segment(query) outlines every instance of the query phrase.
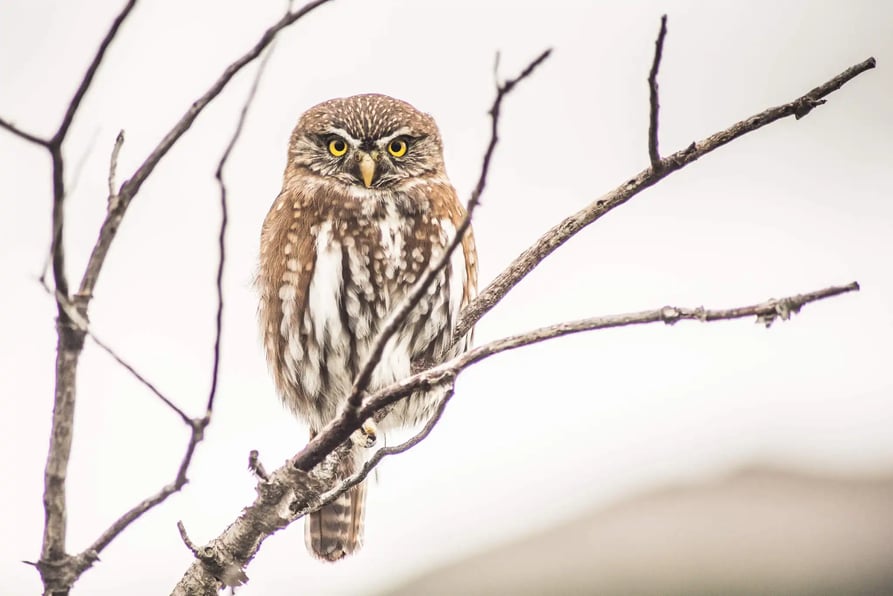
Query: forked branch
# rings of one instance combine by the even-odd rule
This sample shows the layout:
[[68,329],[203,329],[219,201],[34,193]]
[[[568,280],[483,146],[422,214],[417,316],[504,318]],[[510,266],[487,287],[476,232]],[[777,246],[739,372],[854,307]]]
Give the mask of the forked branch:
[[[363,395],[368,386],[375,368],[381,359],[385,346],[409,314],[418,304],[436,278],[448,265],[453,253],[457,250],[470,226],[473,214],[480,202],[480,198],[485,188],[491,160],[498,141],[498,129],[501,105],[504,99],[515,87],[518,83],[530,76],[539,65],[548,58],[552,49],[547,49],[536,58],[517,76],[502,83],[497,83],[497,92],[489,114],[491,118],[491,137],[484,155],[479,179],[467,205],[466,212],[452,239],[438,259],[429,266],[424,274],[394,311],[389,314],[356,378],[347,401],[346,417],[353,416],[361,404]],[[307,471],[318,462],[311,459],[295,464]],[[334,446],[320,444],[320,449],[330,451]]]
[[66,480],[71,444],[76,391],[76,373],[85,338],[92,335],[88,325],[88,310],[95,286],[106,256],[129,204],[160,160],[187,130],[198,116],[242,68],[254,61],[272,42],[279,32],[329,0],[314,0],[295,12],[289,9],[280,20],[268,29],[249,51],[229,66],[207,92],[192,105],[131,177],[116,190],[115,181],[118,157],[123,141],[123,132],[117,137],[110,161],[108,181],[109,191],[107,214],[76,293],[70,294],[65,264],[64,227],[65,176],[62,146],[79,109],[112,42],[136,4],[136,0],[128,0],[107,31],[66,108],[60,126],[48,140],[19,129],[7,120],[0,118],[0,127],[25,140],[46,148],[52,160],[53,201],[50,258],[54,287],[49,289],[56,300],[58,312],[58,340],[55,395],[51,438],[45,473],[44,500],[46,519],[40,560],[35,565],[41,573],[45,594],[66,595],[73,584],[97,559],[99,553],[134,520],[184,486],[187,481],[186,473],[210,419],[219,375],[223,299],[222,288],[226,218],[226,191],[222,178],[223,167],[241,129],[245,113],[257,86],[256,79],[232,140],[221,160],[217,178],[221,186],[222,221],[218,241],[220,254],[217,277],[217,310],[212,379],[205,414],[192,419],[104,343],[93,337],[97,343],[184,420],[190,429],[190,438],[174,481],[133,507],[109,526],[91,546],[78,555],[67,555],[65,546],[67,509]]
[[[452,393],[457,376],[469,367],[499,353],[575,333],[633,325],[663,323],[671,325],[683,320],[712,321],[754,317],[758,323],[767,325],[778,319],[785,320],[809,303],[858,290],[858,283],[848,284],[745,306],[723,309],[706,309],[702,307],[663,307],[645,311],[584,319],[545,327],[484,344],[437,366],[393,384],[370,395],[359,410],[360,417],[364,419],[417,391],[440,387],[446,387],[446,396],[433,417],[419,433],[402,444],[378,450],[360,471],[346,479],[337,479],[329,472],[323,472],[320,465],[308,474],[295,468],[293,461],[281,466],[258,485],[258,496],[222,534],[200,549],[202,554],[188,569],[173,592],[176,596],[213,595],[224,585],[238,585],[247,580],[243,569],[254,557],[267,537],[327,503],[364,479],[385,456],[406,451],[426,438],[437,423]],[[337,426],[332,423],[322,433],[334,432]]]
[[658,36],[655,42],[655,51],[651,70],[648,78],[649,88],[649,103],[650,107],[648,137],[648,148],[652,168],[659,168],[661,159],[659,152],[659,98],[657,77],[663,52],[663,48],[666,32],[667,14],[661,16],[661,24]]
[[827,82],[813,89],[804,95],[780,106],[769,108],[689,146],[661,160],[659,167],[649,167],[554,226],[540,237],[537,241],[514,260],[463,312],[454,332],[454,337],[461,337],[487,312],[495,306],[509,291],[550,254],[587,226],[661,180],[729,142],[778,120],[790,116],[801,118],[815,107],[824,103],[823,98],[840,88],[846,83],[862,73],[875,67],[875,58],[869,58],[844,71]]

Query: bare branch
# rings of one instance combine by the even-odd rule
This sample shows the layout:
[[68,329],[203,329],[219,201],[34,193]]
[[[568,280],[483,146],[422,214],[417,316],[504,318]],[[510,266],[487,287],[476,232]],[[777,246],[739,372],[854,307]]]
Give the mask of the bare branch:
[[101,340],[88,329],[87,333],[94,343],[102,349],[120,365],[179,416],[189,426],[192,419],[170,399],[163,394],[157,387],[120,356],[107,344]]
[[189,537],[184,525],[182,521],[177,521],[177,527],[182,540],[187,547],[193,554],[194,556],[199,557],[199,552],[198,547],[193,543]]
[[[651,311],[588,319],[547,327],[480,346],[441,364],[380,389],[356,402],[356,410],[350,409],[326,426],[295,458],[269,475],[269,480],[258,485],[258,498],[218,537],[204,548],[215,555],[195,561],[180,580],[173,594],[214,594],[225,580],[215,570],[239,566],[240,571],[254,557],[265,538],[288,525],[298,516],[323,502],[362,479],[373,466],[365,466],[359,473],[327,490],[317,490],[321,482],[328,486],[338,481],[333,475],[322,472],[319,463],[346,441],[364,420],[417,391],[446,385],[451,396],[455,377],[466,367],[501,352],[580,331],[657,322],[672,324],[682,319],[714,320],[755,316],[764,324],[790,316],[806,303],[858,289],[858,284],[848,285],[734,309],[716,310],[665,307]],[[543,258],[581,228],[673,171],[729,141],[781,117],[795,113],[805,104],[814,106],[819,98],[875,64],[870,60],[851,69],[797,101],[762,112],[756,121],[745,121],[661,161],[660,174],[653,167],[554,229],[520,257],[503,275],[508,281],[501,286],[498,280],[467,309],[454,334],[459,338],[497,301]],[[435,424],[435,420],[406,445],[407,449],[423,439]],[[495,123],[499,110],[494,108],[494,134],[490,144],[495,147]],[[383,451],[375,464],[389,452]],[[485,155],[484,171],[489,162]],[[293,515],[282,514],[288,509]]]
[[213,349],[213,360],[211,386],[206,407],[207,415],[212,411],[218,385],[221,350],[222,324],[224,304],[223,293],[223,279],[225,259],[225,241],[228,218],[228,212],[227,189],[224,180],[224,169],[233,150],[241,135],[248,112],[256,94],[260,81],[273,49],[272,45],[260,62],[248,94],[240,112],[236,127],[218,163],[215,176],[219,189],[221,217],[218,236],[218,263],[216,277],[216,285],[217,305],[215,323],[215,337]]
[[[112,349],[89,330],[87,321],[78,311],[74,304],[64,297],[57,294],[57,303],[61,304],[71,324],[77,332],[90,337],[98,345],[177,414],[191,430],[189,443],[176,475],[174,482],[165,486],[154,495],[142,500],[114,522],[100,536],[91,546],[75,556],[65,558],[64,562],[56,566],[56,570],[65,570],[65,577],[72,585],[78,577],[98,560],[99,553],[118,535],[145,512],[164,501],[167,497],[181,489],[187,482],[186,473],[197,445],[203,438],[203,432],[210,420],[207,416],[202,418],[192,419],[183,411]],[[37,566],[42,571],[52,567],[42,560]]]
[[[762,324],[777,318],[786,319],[805,304],[860,289],[855,282],[845,286],[831,287],[808,293],[736,308],[711,310],[702,308],[666,307],[640,312],[593,318],[550,326],[494,341],[466,352],[442,364],[381,389],[369,396],[360,409],[360,419],[370,418],[378,410],[407,397],[416,391],[444,385],[448,387],[447,397],[422,431],[401,445],[379,450],[362,470],[343,481],[319,472],[321,465],[308,474],[295,467],[293,459],[270,474],[269,480],[258,485],[258,496],[223,533],[201,549],[204,555],[193,563],[181,579],[173,595],[215,594],[222,583],[230,584],[218,576],[214,570],[225,569],[230,573],[240,572],[256,554],[265,539],[307,513],[334,499],[342,492],[359,482],[387,455],[402,452],[421,442],[432,430],[450,397],[456,376],[471,365],[501,352],[582,331],[661,322],[671,324],[686,319],[708,322],[754,316]],[[341,432],[340,446],[357,427],[339,429],[336,420],[320,433]],[[282,511],[292,511],[288,516]]]
[[706,322],[754,317],[758,323],[768,326],[777,319],[785,320],[809,303],[859,290],[857,281],[843,286],[833,286],[819,290],[778,299],[771,299],[757,304],[726,309],[712,309],[667,306],[651,310],[590,318],[553,325],[497,340],[474,348],[446,362],[393,384],[369,396],[358,414],[365,419],[378,410],[404,398],[421,388],[427,388],[453,378],[473,364],[502,352],[575,333],[604,329],[661,322],[670,325],[682,320],[695,320]]
[[836,90],[860,74],[875,67],[875,58],[868,59],[849,68],[832,79],[791,102],[768,109],[733,125],[661,160],[661,168],[650,167],[556,225],[514,260],[463,312],[454,332],[454,337],[461,337],[487,312],[495,306],[513,287],[550,254],[585,227],[667,176],[731,141],[780,119],[793,115],[801,117],[821,103],[822,98]]
[[[229,156],[240,136],[248,111],[253,100],[268,58],[269,52],[258,66],[252,85],[243,105],[237,125],[222,155],[215,176],[220,187],[221,223],[218,238],[219,259],[216,280],[217,305],[212,382],[205,414],[202,418],[190,418],[105,345],[94,339],[120,363],[152,390],[167,404],[178,413],[190,429],[190,438],[173,482],[164,486],[155,494],[141,501],[119,518],[86,550],[75,558],[79,565],[77,575],[83,572],[98,559],[98,554],[135,520],[179,490],[188,482],[187,473],[198,445],[204,439],[204,432],[211,420],[211,414],[219,376],[220,348],[222,332],[223,300],[223,271],[225,260],[225,237],[227,218],[227,208],[226,187],[223,180],[224,168]],[[113,165],[118,151],[114,151],[112,160]],[[119,135],[118,139],[123,142],[123,137]]]
[[108,199],[110,203],[114,202],[117,196],[116,189],[116,175],[119,155],[123,145],[124,139],[124,131],[122,128],[119,132],[116,138],[110,158],[108,181]]
[[[423,296],[441,271],[449,264],[452,254],[458,248],[470,226],[471,219],[486,185],[491,160],[498,141],[498,128],[501,104],[503,100],[519,82],[531,75],[534,71],[551,54],[551,49],[547,49],[536,58],[516,77],[497,85],[497,93],[489,113],[491,117],[491,137],[483,159],[480,177],[467,205],[467,211],[450,242],[438,260],[430,265],[425,273],[395,310],[390,313],[357,376],[347,400],[347,405],[343,417],[348,418],[352,417],[361,404],[363,394],[368,387],[374,370],[381,358],[386,344]],[[296,461],[295,465],[306,471],[312,468],[316,463],[311,456],[307,461]],[[323,456],[335,447],[334,445],[324,447],[320,444],[320,449],[325,449]]]
[[265,468],[259,458],[259,454],[258,450],[251,450],[249,454],[248,469],[259,479],[264,481],[269,480],[269,476],[266,471]]
[[166,485],[153,495],[142,500],[117,519],[84,551],[75,557],[83,566],[77,567],[77,577],[98,559],[98,555],[119,535],[132,523],[148,511],[163,502],[171,495],[180,490],[188,482],[185,472],[191,462],[196,446],[203,438],[203,432],[208,422],[207,418],[191,420],[190,425],[192,430],[186,452],[179,467],[174,482]]
[[[76,327],[66,309],[70,304],[68,283],[65,270],[64,231],[64,209],[65,191],[62,146],[75,114],[94,77],[104,55],[120,26],[135,5],[135,0],[130,0],[109,29],[69,104],[59,128],[52,138],[45,142],[39,142],[49,151],[52,162],[52,185],[53,189],[51,257],[55,296],[57,305],[57,349],[52,433],[44,473],[44,498],[45,520],[40,559],[38,566],[46,594],[66,595],[77,576],[73,574],[74,563],[65,551],[67,524],[66,479],[72,441],[72,431],[76,392],[76,372],[86,332]],[[85,322],[87,317],[87,303],[78,297],[73,302],[73,309]],[[33,142],[37,139],[19,132],[19,136]]]
[[50,141],[24,131],[18,128],[10,122],[0,117],[0,128],[4,129],[24,140],[48,149]]
[[72,98],[69,103],[59,128],[50,141],[51,144],[61,145],[73,121],[75,115],[85,95],[91,84],[108,48],[115,37],[119,29],[136,4],[136,0],[129,0],[115,19],[101,43],[93,59]]
[[43,287],[49,293],[54,294],[57,301],[62,307],[71,324],[75,327],[77,331],[91,338],[93,342],[109,355],[138,381],[176,413],[187,425],[191,425],[191,418],[170,399],[163,394],[153,383],[148,380],[106,343],[95,335],[89,328],[88,322],[68,298],[53,290],[44,283]]
[[99,236],[91,254],[79,288],[79,294],[88,297],[92,295],[107,254],[122,220],[131,202],[145,181],[161,160],[210,103],[215,98],[219,95],[237,73],[254,60],[270,45],[280,31],[291,25],[316,8],[332,0],[313,0],[294,12],[288,12],[277,22],[266,30],[258,41],[243,55],[227,67],[221,75],[201,97],[194,101],[180,119],[163,138],[128,180],[123,183],[118,193],[119,200],[113,208],[109,210],[99,232]]
[[661,160],[659,152],[658,135],[659,137],[658,128],[659,104],[657,77],[662,56],[664,42],[667,30],[666,26],[667,20],[667,14],[661,16],[661,24],[658,36],[655,43],[655,51],[651,70],[648,79],[650,95],[650,115],[648,137],[648,142],[649,154],[652,168],[658,169]]
[[434,413],[421,430],[409,439],[400,444],[390,447],[379,448],[360,470],[342,481],[340,485],[321,495],[318,501],[314,502],[299,513],[299,516],[312,512],[335,500],[344,493],[364,480],[368,475],[385,457],[405,452],[419,443],[428,436],[439,421],[448,402],[454,394],[453,386],[450,382],[448,391],[438,405]]
[[[141,501],[113,523],[90,547],[78,555],[70,556],[65,553],[65,478],[70,451],[75,392],[75,374],[84,339],[89,334],[87,312],[99,269],[127,205],[159,159],[188,127],[197,115],[222,89],[239,69],[254,58],[244,59],[242,64],[228,69],[210,92],[203,97],[201,106],[194,104],[181,123],[182,127],[176,135],[166,137],[162,144],[168,143],[160,153],[156,150],[137,172],[141,176],[135,185],[133,177],[116,193],[114,180],[118,156],[124,136],[119,133],[110,161],[108,214],[81,283],[82,291],[70,299],[65,271],[63,243],[64,163],[61,147],[70,125],[107,49],[121,24],[136,3],[131,0],[117,17],[102,43],[69,105],[59,129],[49,142],[42,143],[50,152],[53,165],[53,237],[51,255],[56,300],[59,312],[59,341],[56,377],[56,397],[53,418],[53,431],[45,475],[45,494],[46,522],[41,558],[37,565],[47,594],[66,594],[78,577],[98,559],[98,554],[117,536],[144,513],[181,489],[187,482],[186,473],[210,419],[210,412],[216,391],[219,368],[223,302],[222,291],[226,213],[225,187],[222,191],[221,202],[223,212],[219,238],[220,256],[217,279],[217,330],[214,349],[214,368],[206,415],[193,420],[105,344],[93,336],[94,341],[180,416],[191,429],[190,439],[173,483],[166,485],[154,495]],[[243,117],[218,167],[218,178],[222,186],[222,167],[241,130],[244,114],[257,86],[257,79],[243,111]],[[297,13],[290,14],[280,21],[280,29],[309,11],[313,6],[309,5]],[[266,33],[269,39],[258,46],[262,51],[278,30]]]

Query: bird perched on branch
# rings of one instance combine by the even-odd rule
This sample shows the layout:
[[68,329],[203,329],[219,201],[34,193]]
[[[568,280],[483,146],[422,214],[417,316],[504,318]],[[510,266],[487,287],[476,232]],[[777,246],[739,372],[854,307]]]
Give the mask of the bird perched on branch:
[[[443,161],[441,136],[433,119],[407,103],[385,95],[369,94],[329,100],[304,112],[291,136],[282,189],[267,215],[262,229],[258,281],[260,295],[259,316],[267,358],[283,402],[309,426],[311,438],[342,411],[356,375],[366,360],[381,325],[455,236],[465,211],[447,177]],[[427,363],[465,351],[470,340],[467,334],[452,346],[451,331],[462,309],[476,295],[477,256],[470,228],[449,262],[388,343],[371,377],[370,391],[411,375],[414,363]],[[305,518],[305,540],[311,554],[333,562],[356,550],[363,540],[365,482]],[[400,401],[380,423],[382,429],[421,423],[433,413],[439,396],[432,392]],[[339,479],[358,471],[378,431],[371,419],[354,436],[336,465]]]

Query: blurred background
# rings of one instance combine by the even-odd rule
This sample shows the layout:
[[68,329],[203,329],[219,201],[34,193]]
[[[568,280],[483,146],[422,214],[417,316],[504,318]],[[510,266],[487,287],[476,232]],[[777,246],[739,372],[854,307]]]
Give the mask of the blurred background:
[[[893,381],[890,374],[893,351],[893,113],[888,106],[893,87],[893,4],[882,2],[487,2],[335,1],[315,11],[281,35],[226,175],[230,200],[222,374],[214,420],[199,448],[186,489],[134,524],[77,583],[74,594],[167,594],[192,560],[174,525],[180,519],[198,544],[217,536],[256,495],[246,456],[254,448],[271,469],[301,449],[307,431],[279,405],[257,338],[253,281],[261,221],[280,188],[288,136],[302,111],[325,98],[375,91],[403,98],[435,116],[443,132],[447,169],[462,198],[475,184],[488,135],[495,53],[503,76],[511,76],[547,46],[555,53],[504,105],[501,140],[475,226],[484,285],[549,227],[647,167],[648,73],[661,13],[670,15],[661,74],[661,150],[668,154],[771,105],[788,102],[873,54],[879,67],[856,78],[803,120],[785,119],[724,147],[640,195],[576,237],[539,267],[478,325],[477,343],[563,320],[673,305],[728,307],[859,280],[863,291],[808,306],[791,321],[766,329],[749,321],[645,327],[579,335],[495,357],[465,372],[443,420],[428,440],[407,454],[385,461],[369,494],[366,547],[338,565],[322,565],[305,554],[300,523],[266,541],[238,594],[673,593],[881,593],[893,591]],[[209,108],[159,166],[133,203],[103,270],[91,310],[92,330],[190,413],[201,413],[209,386],[214,316],[218,192],[212,176],[254,75],[249,68]],[[106,210],[108,156],[119,130],[125,130],[118,182],[127,178],[192,102],[282,14],[285,2],[155,0],[138,5],[111,48],[66,142],[68,277],[78,281]],[[20,561],[38,559],[43,522],[42,481],[52,405],[55,307],[37,281],[50,243],[51,180],[47,152],[0,133],[0,430],[2,493],[0,568],[6,594],[38,593],[38,574]],[[173,479],[188,438],[184,424],[89,341],[82,360],[69,483],[69,551],[80,551],[126,509]],[[31,133],[51,135],[121,1],[10,0],[0,4],[0,114]]]

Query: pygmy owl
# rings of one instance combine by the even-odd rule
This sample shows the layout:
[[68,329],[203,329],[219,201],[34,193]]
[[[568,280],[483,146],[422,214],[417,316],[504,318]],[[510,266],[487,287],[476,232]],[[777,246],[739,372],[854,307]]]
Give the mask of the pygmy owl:
[[[354,380],[386,318],[456,234],[465,211],[447,177],[443,162],[441,137],[433,119],[407,103],[387,96],[370,94],[328,100],[304,112],[291,136],[282,189],[267,215],[262,229],[258,281],[260,295],[259,317],[267,359],[283,402],[309,426],[311,438],[341,412]],[[411,375],[413,365],[464,352],[470,340],[468,334],[445,353],[460,312],[476,294],[477,258],[470,228],[447,265],[389,342],[375,368],[369,390],[374,390]],[[306,518],[305,538],[309,552],[322,559],[336,561],[362,545],[365,488],[364,482]],[[439,397],[431,391],[400,402],[379,423],[382,429],[419,424],[433,413]],[[360,468],[375,437],[376,425],[369,420],[338,461],[338,474],[342,479]]]

